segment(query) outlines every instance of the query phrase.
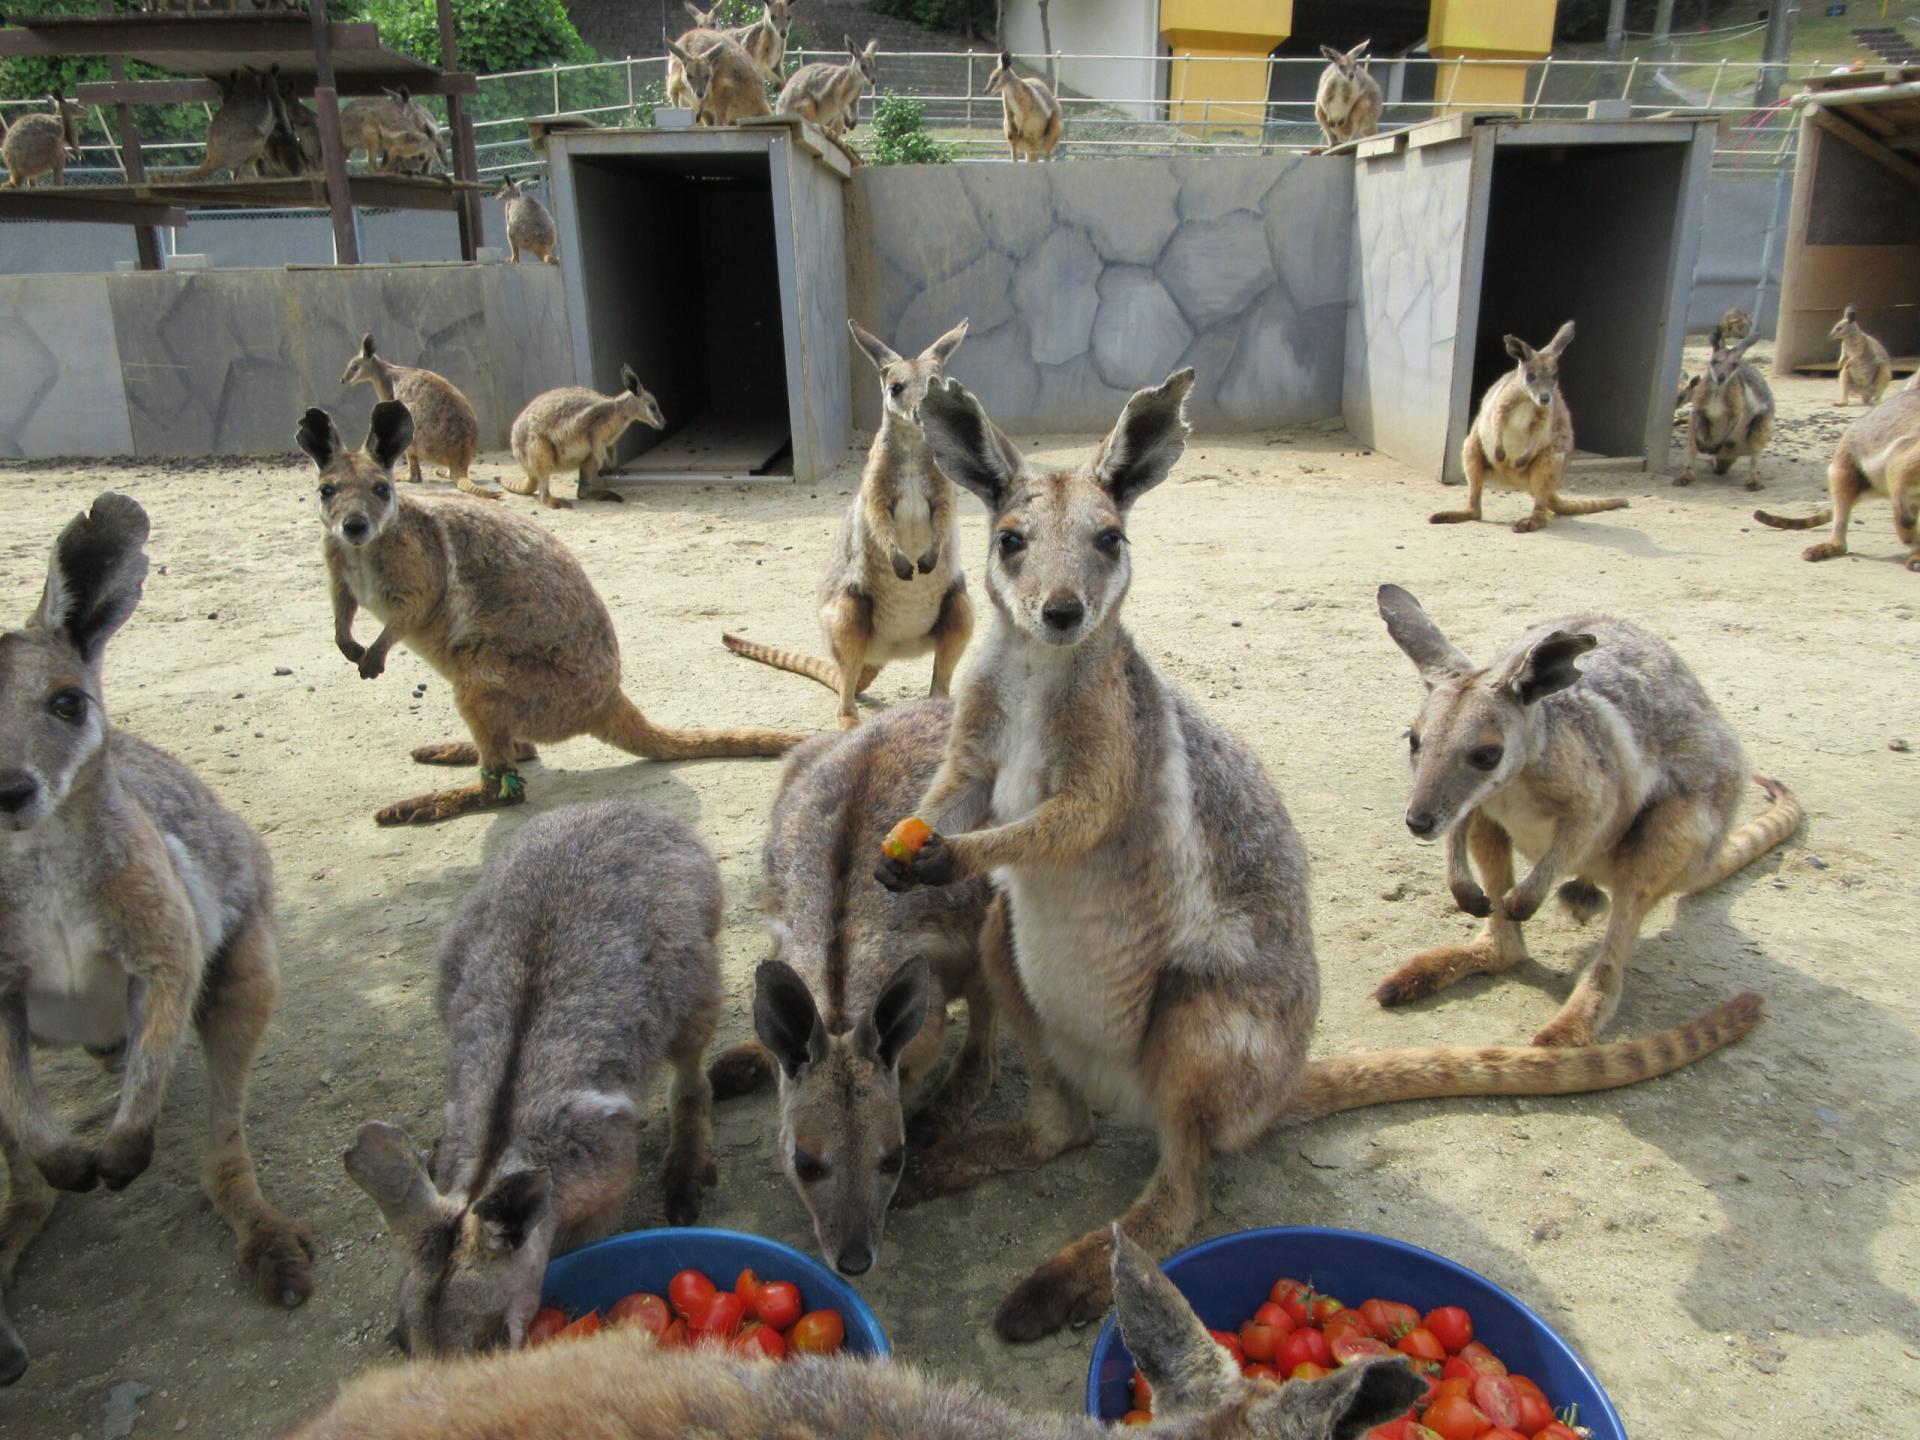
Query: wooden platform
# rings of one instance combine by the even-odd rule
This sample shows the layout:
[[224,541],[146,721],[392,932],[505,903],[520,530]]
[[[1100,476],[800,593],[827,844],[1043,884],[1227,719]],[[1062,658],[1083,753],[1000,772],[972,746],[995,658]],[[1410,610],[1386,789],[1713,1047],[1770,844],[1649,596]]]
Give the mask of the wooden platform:
[[[1839,369],[1839,360],[1834,359],[1798,364],[1793,367],[1794,374],[1836,376]],[[1896,376],[1909,375],[1920,369],[1920,355],[1899,355],[1891,357],[1891,369]]]
[[[189,181],[160,172],[138,184],[50,187],[0,192],[0,220],[57,220],[96,219],[104,222],[184,225],[184,209],[329,208],[324,177]],[[353,204],[358,208],[440,211],[455,211],[463,193],[487,192],[488,186],[436,176],[353,175],[348,179]]]
[[137,194],[132,187],[48,186],[34,189],[0,190],[0,222],[45,221],[155,226],[180,229],[188,222],[183,204],[154,195]]

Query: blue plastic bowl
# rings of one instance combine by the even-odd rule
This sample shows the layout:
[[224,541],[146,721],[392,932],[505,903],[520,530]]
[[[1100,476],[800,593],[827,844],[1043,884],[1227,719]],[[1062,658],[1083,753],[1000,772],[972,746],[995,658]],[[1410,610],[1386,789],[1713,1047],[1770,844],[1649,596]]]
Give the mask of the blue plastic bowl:
[[729,1289],[742,1269],[752,1268],[763,1281],[786,1280],[799,1285],[805,1311],[829,1308],[839,1311],[845,1326],[845,1350],[853,1354],[888,1357],[891,1349],[880,1323],[859,1294],[812,1257],[776,1241],[744,1233],[702,1228],[670,1228],[617,1235],[564,1255],[547,1266],[541,1301],[574,1313],[604,1309],[637,1290],[665,1296],[671,1277],[683,1269],[696,1269],[708,1275],[720,1287]]
[[[1491,1348],[1512,1370],[1536,1381],[1557,1410],[1577,1403],[1580,1423],[1591,1428],[1594,1440],[1627,1440],[1620,1418],[1593,1374],[1568,1345],[1524,1303],[1477,1273],[1427,1250],[1400,1241],[1361,1232],[1306,1226],[1246,1230],[1204,1242],[1172,1257],[1163,1268],[1209,1328],[1235,1331],[1268,1297],[1273,1280],[1288,1275],[1354,1305],[1376,1296],[1408,1303],[1423,1311],[1445,1304],[1461,1305],[1471,1314],[1476,1338]],[[1087,1380],[1087,1413],[1103,1420],[1117,1420],[1129,1409],[1128,1384],[1135,1365],[1110,1314],[1093,1349]]]

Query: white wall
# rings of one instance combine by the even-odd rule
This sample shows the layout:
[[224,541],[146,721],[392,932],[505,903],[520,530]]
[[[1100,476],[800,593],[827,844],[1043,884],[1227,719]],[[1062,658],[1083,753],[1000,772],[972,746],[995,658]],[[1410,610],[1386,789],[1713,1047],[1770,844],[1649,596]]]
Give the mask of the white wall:
[[[1054,51],[1065,54],[1158,56],[1163,51],[1157,28],[1159,0],[1051,0],[1050,23]],[[1146,60],[1063,60],[1059,66],[1061,86],[1082,95],[1100,99],[1134,101],[1120,108],[1139,118],[1155,118],[1155,102],[1165,98],[1164,67]],[[1044,73],[1042,36],[1037,0],[1008,0],[1004,20],[1008,45],[1022,61]]]

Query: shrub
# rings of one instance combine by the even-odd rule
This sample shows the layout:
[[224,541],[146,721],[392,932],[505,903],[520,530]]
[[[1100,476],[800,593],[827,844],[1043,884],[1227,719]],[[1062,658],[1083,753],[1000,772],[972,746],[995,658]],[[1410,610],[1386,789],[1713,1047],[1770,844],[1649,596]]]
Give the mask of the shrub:
[[938,142],[925,132],[925,104],[890,91],[877,99],[872,124],[872,143],[865,156],[871,163],[878,165],[950,163],[955,153],[953,146]]

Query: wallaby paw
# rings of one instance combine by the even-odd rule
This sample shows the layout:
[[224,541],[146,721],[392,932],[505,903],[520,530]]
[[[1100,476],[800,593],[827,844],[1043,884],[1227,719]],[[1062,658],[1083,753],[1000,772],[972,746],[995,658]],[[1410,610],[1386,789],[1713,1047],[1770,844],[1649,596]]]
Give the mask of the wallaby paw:
[[311,1234],[303,1224],[273,1211],[271,1218],[264,1218],[251,1225],[239,1241],[240,1263],[253,1279],[256,1288],[268,1302],[291,1310],[309,1298],[313,1290],[312,1271],[315,1249]]
[[1912,557],[1906,562],[1905,567],[1909,572],[1920,572],[1920,554]]
[[1537,515],[1530,515],[1514,523],[1512,527],[1513,532],[1519,534],[1531,533],[1542,528],[1548,523],[1546,519]]
[[1508,892],[1502,899],[1501,906],[1503,916],[1520,924],[1532,919],[1544,901],[1544,897],[1517,890]]
[[728,1100],[757,1090],[772,1077],[772,1066],[766,1051],[757,1042],[747,1041],[728,1048],[713,1060],[708,1069],[708,1079],[716,1100]]
[[98,1153],[97,1163],[99,1176],[108,1189],[116,1192],[124,1189],[150,1166],[155,1150],[155,1134],[152,1127],[137,1130],[110,1132]]
[[911,580],[915,574],[913,562],[902,552],[895,550],[890,557],[890,562],[896,576],[903,581]]
[[558,497],[548,496],[541,502],[546,508],[560,510],[569,510],[573,508],[573,502]]
[[1492,913],[1492,900],[1478,887],[1469,882],[1451,890],[1451,894],[1458,908],[1464,912],[1478,918],[1485,918]]
[[385,656],[368,652],[359,659],[357,667],[360,677],[364,680],[376,679],[385,672]]
[[1577,922],[1585,924],[1608,909],[1609,901],[1605,893],[1596,886],[1584,881],[1573,880],[1564,883],[1558,888],[1557,895],[1563,906]]
[[694,1224],[699,1218],[707,1182],[703,1178],[704,1172],[713,1166],[709,1160],[704,1166],[697,1167],[685,1162],[669,1165],[663,1178],[662,1187],[665,1217],[670,1225],[682,1227]]
[[46,1182],[57,1190],[83,1194],[95,1188],[100,1180],[98,1156],[94,1150],[76,1140],[67,1140],[53,1149],[33,1157],[36,1165]]
[[1744,488],[1749,491],[1758,491],[1764,488],[1764,484],[1756,479],[1749,479],[1745,484]]
[[938,558],[937,550],[930,550],[917,559],[917,568],[921,574],[931,574],[936,565]]
[[1810,547],[1803,552],[1803,561],[1818,562],[1837,557],[1845,553],[1843,549],[1832,542],[1823,542]]
[[365,648],[355,641],[349,640],[337,641],[337,647],[345,658],[351,663],[358,664],[363,658],[365,654]]
[[1432,513],[1428,518],[1430,524],[1441,524],[1464,523],[1475,521],[1480,517],[1468,511],[1444,511]]
[[1591,1026],[1583,1018],[1561,1017],[1548,1024],[1533,1036],[1532,1044],[1539,1047],[1560,1048],[1580,1048],[1594,1044]]
[[1695,476],[1690,470],[1674,478],[1671,484],[1677,487],[1689,486],[1694,482]]
[[875,872],[875,878],[888,890],[900,893],[919,885],[946,886],[958,879],[958,862],[953,850],[936,832],[928,838],[911,861],[903,863],[889,856],[883,858]]
[[1031,1342],[1068,1325],[1087,1324],[1103,1315],[1111,1303],[1111,1279],[1106,1267],[1063,1256],[1049,1261],[1018,1284],[1000,1304],[994,1318],[994,1329],[1002,1339],[1015,1343]]
[[451,765],[470,766],[479,764],[478,748],[471,742],[444,742],[416,747],[409,754],[416,763],[439,765]]

